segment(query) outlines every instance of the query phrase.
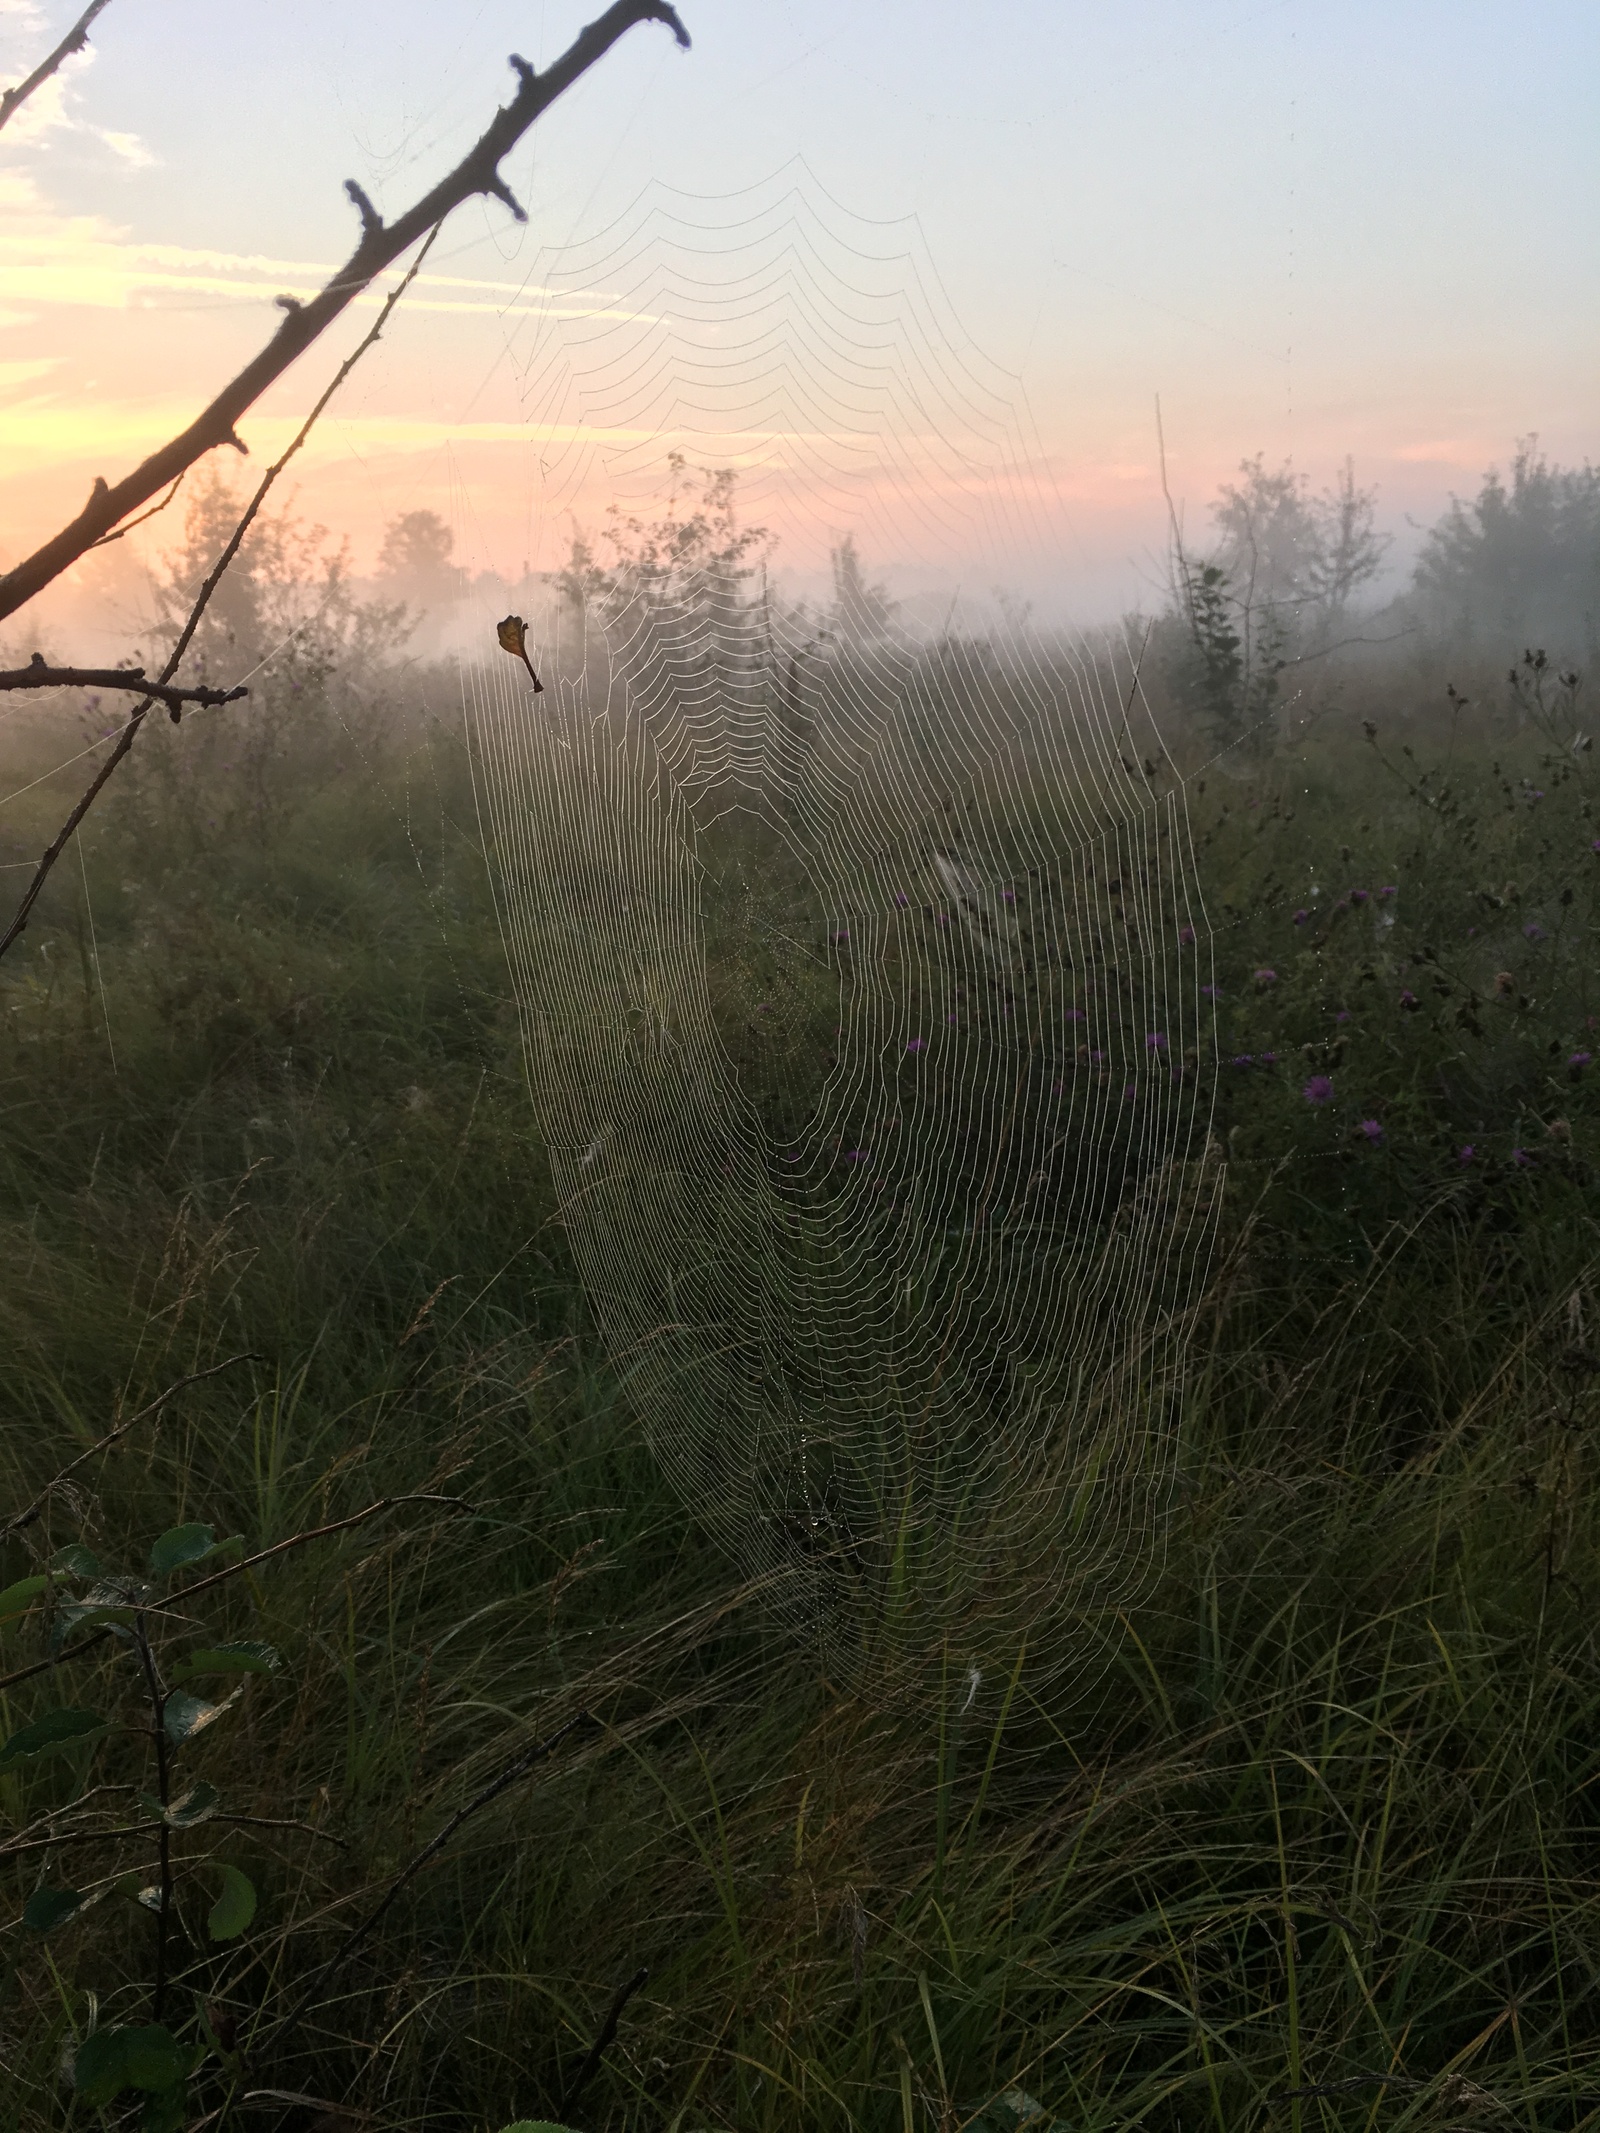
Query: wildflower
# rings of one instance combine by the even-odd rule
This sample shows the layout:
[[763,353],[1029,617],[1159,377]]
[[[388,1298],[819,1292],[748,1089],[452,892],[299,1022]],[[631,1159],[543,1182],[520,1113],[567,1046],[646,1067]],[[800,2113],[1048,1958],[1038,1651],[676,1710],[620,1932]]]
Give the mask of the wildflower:
[[1103,1065],[1106,1056],[1103,1050],[1091,1050],[1089,1054],[1090,1063],[1097,1066]]
[[1279,980],[1276,971],[1269,967],[1264,966],[1254,970],[1254,980],[1258,987],[1265,988],[1275,985]]
[[1278,1054],[1274,1051],[1267,1051],[1258,1055],[1258,1063],[1264,1065],[1275,1065],[1278,1060]]
[[1569,1068],[1575,1072],[1580,1072],[1592,1062],[1592,1054],[1586,1050],[1579,1050],[1570,1055],[1567,1062]]
[[1475,1159],[1476,1150],[1473,1144],[1465,1144],[1459,1149],[1457,1159],[1460,1166],[1464,1168],[1470,1166]]
[[1508,971],[1500,971],[1495,974],[1494,985],[1497,996],[1508,997],[1516,992],[1516,980],[1514,974]]
[[1065,1010],[1064,1019],[1069,1022],[1082,1022],[1087,1019],[1085,1013],[1076,1007]]
[[1594,839],[1591,844],[1591,850],[1597,854],[1600,854],[1600,839]]
[[1002,891],[1002,900],[1008,904],[1015,904],[1016,899],[1014,891],[1008,888]]
[[1377,1144],[1383,1140],[1383,1127],[1377,1119],[1367,1119],[1360,1122],[1357,1131],[1369,1144]]
[[859,1162],[870,1159],[871,1149],[857,1148],[846,1152],[845,1160],[849,1162]]
[[1179,939],[1180,946],[1186,946],[1193,945],[1196,939],[1195,929],[1188,924],[1180,928]]
[[848,929],[839,929],[830,936],[831,941],[836,944],[844,945],[850,942],[850,934]]
[[1571,1124],[1565,1117],[1558,1117],[1547,1124],[1547,1132],[1554,1139],[1564,1142],[1571,1141]]
[[1213,1000],[1222,997],[1222,989],[1214,985],[1204,985],[1201,989],[1203,996]]
[[1124,1088],[1124,1100],[1132,1099],[1136,1096],[1137,1090],[1137,1084],[1129,1082]]
[[1247,1053],[1233,1056],[1230,1063],[1237,1068],[1248,1068],[1254,1064],[1254,1055]]
[[1537,942],[1546,938],[1546,931],[1536,922],[1531,921],[1523,928],[1524,936],[1532,942]]
[[957,1014],[953,1011],[947,1015],[947,1023],[953,1025],[957,1023]]
[[1409,1013],[1418,1011],[1419,1003],[1415,994],[1408,989],[1400,993],[1398,1003],[1402,1010]]
[[919,1036],[909,1039],[906,1045],[906,1051],[911,1054],[916,1054],[926,1048],[926,1040]]
[[1398,885],[1385,885],[1378,891],[1380,898],[1390,898],[1398,895]]
[[898,908],[907,908],[909,904],[909,896],[903,891],[897,890],[894,894],[894,902]]
[[1521,1147],[1514,1147],[1511,1153],[1512,1163],[1519,1168],[1534,1167],[1534,1158],[1528,1151]]
[[1542,801],[1545,796],[1543,789],[1531,789],[1528,794],[1528,798],[1532,802]]
[[1352,1019],[1351,1011],[1346,1008],[1342,1008],[1336,1012],[1334,1017],[1336,1024],[1344,1024]]
[[1350,901],[1355,904],[1364,904],[1369,898],[1369,892],[1364,889],[1355,889],[1350,892]]
[[1308,922],[1310,914],[1306,908],[1302,907],[1295,911],[1292,922],[1298,927]]
[[1304,1086],[1302,1092],[1304,1100],[1310,1105],[1319,1107],[1330,1103],[1334,1097],[1334,1085],[1327,1075],[1317,1075],[1310,1078]]
[[1145,1045],[1147,1050],[1153,1052],[1164,1052],[1167,1048],[1167,1039],[1164,1033],[1157,1032],[1146,1034]]

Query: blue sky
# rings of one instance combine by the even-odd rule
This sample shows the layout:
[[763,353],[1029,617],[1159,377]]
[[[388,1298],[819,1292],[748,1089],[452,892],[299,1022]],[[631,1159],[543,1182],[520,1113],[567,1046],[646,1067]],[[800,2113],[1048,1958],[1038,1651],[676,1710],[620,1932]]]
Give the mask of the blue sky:
[[[906,217],[967,333],[1015,378],[1070,501],[1077,611],[1112,608],[1134,595],[1162,534],[1153,409],[1161,396],[1173,481],[1193,519],[1244,452],[1291,457],[1320,483],[1348,452],[1402,534],[1532,430],[1563,460],[1599,454],[1600,7],[1581,3],[1124,0],[1115,8],[993,0],[982,10],[938,4],[685,0],[691,54],[656,27],[640,27],[542,123],[509,168],[533,221],[519,232],[495,203],[470,206],[446,232],[442,272],[514,287],[535,255],[605,228],[653,185],[712,198],[758,184],[795,159],[848,214],[890,225]],[[398,208],[455,159],[508,89],[507,51],[547,61],[593,10],[542,0],[228,0],[114,0],[95,31],[95,53],[0,156],[13,227],[33,230],[31,266],[0,260],[0,374],[12,403],[0,476],[0,549],[14,553],[53,504],[154,442],[161,423],[251,349],[270,325],[269,292],[200,259],[333,262],[351,241],[346,176]],[[508,423],[506,337],[490,294],[482,307],[398,328],[363,384],[365,490],[349,455],[312,501],[369,547],[385,510],[447,493],[437,432],[490,411]],[[0,63],[9,79],[75,7],[0,5]],[[107,263],[141,245],[141,266],[87,302],[38,258]],[[309,398],[325,367],[309,365],[272,403],[283,421]],[[170,269],[156,299],[141,291],[156,246]]]

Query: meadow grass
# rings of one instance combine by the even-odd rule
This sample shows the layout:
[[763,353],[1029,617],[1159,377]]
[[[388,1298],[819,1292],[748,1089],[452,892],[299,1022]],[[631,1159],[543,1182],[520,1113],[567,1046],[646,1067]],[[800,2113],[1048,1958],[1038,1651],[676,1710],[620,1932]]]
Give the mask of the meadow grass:
[[[1162,1573],[1114,1623],[1086,1625],[1080,1692],[1040,1706],[1024,1686],[967,1716],[959,1679],[883,1707],[830,1677],[701,1532],[654,1465],[586,1318],[538,1149],[463,756],[445,728],[321,727],[310,709],[296,747],[237,770],[223,724],[161,736],[0,981],[1,1502],[22,1508],[67,1461],[183,1374],[250,1351],[80,1469],[5,1546],[0,1586],[72,1541],[135,1571],[162,1530],[201,1519],[258,1550],[402,1492],[441,1495],[289,1552],[207,1599],[207,1634],[271,1640],[284,1659],[192,1753],[242,1822],[181,1834],[184,1858],[244,1867],[261,1892],[252,1930],[213,1947],[193,1893],[180,1898],[180,2014],[198,1999],[238,2043],[195,2079],[191,2124],[485,2129],[558,2110],[618,1985],[650,1968],[573,2119],[590,2128],[975,2129],[1583,2127],[1600,2114],[1600,1687],[1595,1650],[1595,1326],[1594,869],[1584,761],[1558,734],[1335,720],[1190,797],[1212,913],[1222,1057],[1215,1128],[1230,1161],[1221,1237],[1191,1338],[1180,1474]],[[147,1744],[133,1729],[51,1762],[4,1770],[3,2128],[91,2122],[60,2079],[72,2038],[147,2004],[152,1920],[116,1895],[46,1937],[13,1923],[40,1880],[68,1876],[47,1820],[84,1785],[149,1785]],[[282,2016],[405,1861],[512,1759],[580,1708],[594,1719],[457,1833],[287,2029]],[[119,1656],[102,1645],[6,1692],[0,1730],[111,1694]],[[141,1868],[148,1839],[104,1837],[94,1874]],[[0,1634],[6,1669],[40,1655],[31,1615]],[[105,1794],[98,1828],[125,1822],[127,1794]]]

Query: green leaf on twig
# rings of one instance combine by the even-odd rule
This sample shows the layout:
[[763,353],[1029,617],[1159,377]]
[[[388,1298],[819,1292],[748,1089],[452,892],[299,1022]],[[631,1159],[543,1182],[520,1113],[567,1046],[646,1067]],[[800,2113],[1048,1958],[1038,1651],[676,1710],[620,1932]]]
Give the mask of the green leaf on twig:
[[253,1884],[242,1871],[231,1865],[223,1865],[223,1887],[208,1917],[208,1932],[213,1941],[233,1940],[246,1930],[254,1918],[257,1905],[257,1896]]
[[77,1890],[41,1887],[35,1890],[24,1905],[23,1923],[35,1932],[46,1933],[67,1922],[84,1908],[90,1899]]
[[50,1569],[61,1574],[82,1578],[94,1578],[100,1575],[100,1566],[97,1557],[82,1543],[75,1543],[64,1547],[51,1558]]
[[263,1642],[246,1641],[196,1649],[174,1669],[172,1677],[176,1682],[204,1674],[250,1673],[261,1674],[272,1672],[280,1662],[280,1656],[274,1646]]
[[216,1788],[203,1779],[195,1783],[164,1809],[159,1800],[148,1794],[140,1794],[140,1803],[153,1815],[173,1828],[182,1829],[191,1828],[210,1818],[220,1806],[221,1797]]
[[166,1577],[179,1569],[201,1561],[213,1552],[217,1546],[214,1528],[206,1523],[192,1522],[170,1529],[161,1535],[152,1546],[150,1561],[151,1574],[156,1577]]
[[236,1699],[240,1691],[236,1690],[220,1703],[213,1703],[180,1690],[173,1690],[165,1699],[163,1723],[168,1738],[175,1746],[185,1744],[217,1720]]
[[42,1574],[21,1579],[0,1592],[0,1622],[8,1621],[26,1612],[37,1595],[46,1588],[48,1581]]
[[107,1722],[98,1715],[81,1709],[62,1708],[48,1713],[10,1736],[0,1748],[0,1769],[22,1759],[66,1750],[96,1738],[107,1730]]
[[191,2054],[183,2049],[163,2025],[112,2027],[95,2031],[79,2045],[74,2059],[73,2082],[78,2095],[89,2105],[107,2104],[128,2088],[150,2093],[167,2091],[182,2082],[190,2069]]

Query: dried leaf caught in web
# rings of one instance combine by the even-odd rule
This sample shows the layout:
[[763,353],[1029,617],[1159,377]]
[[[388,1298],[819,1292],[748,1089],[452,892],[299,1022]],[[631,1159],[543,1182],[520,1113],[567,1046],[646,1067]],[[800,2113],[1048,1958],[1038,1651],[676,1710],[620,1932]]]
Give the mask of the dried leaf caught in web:
[[519,615],[509,615],[497,625],[497,638],[501,648],[511,655],[521,659],[531,677],[535,693],[543,693],[543,685],[533,667],[527,650],[525,622]]

